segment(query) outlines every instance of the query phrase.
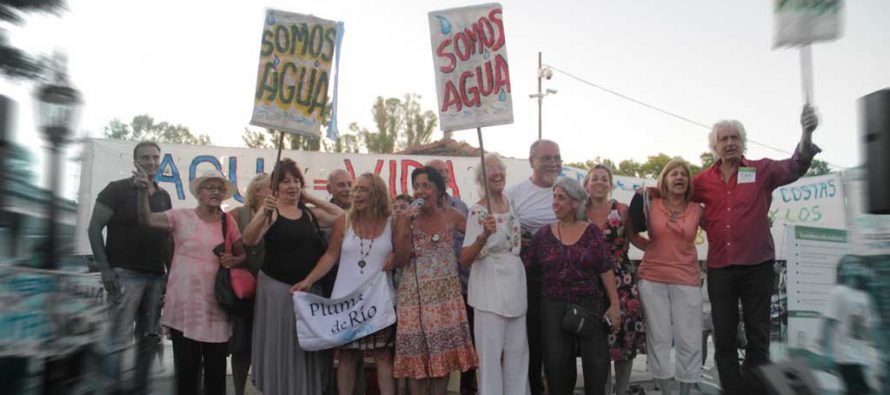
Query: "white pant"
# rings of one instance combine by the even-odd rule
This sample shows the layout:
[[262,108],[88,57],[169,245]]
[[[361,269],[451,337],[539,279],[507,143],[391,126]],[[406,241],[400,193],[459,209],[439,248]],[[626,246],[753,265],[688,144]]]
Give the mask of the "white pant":
[[676,345],[676,357],[677,361],[676,380],[685,383],[696,383],[701,380],[702,370],[702,296],[700,287],[693,286],[653,282],[640,279],[639,290],[642,301],[646,330],[648,368],[655,379],[668,379],[676,376],[670,359],[672,342]]
[[511,318],[501,316],[490,312],[474,309],[474,329],[476,350],[479,358],[478,377],[478,395],[521,395],[530,393],[528,377],[529,353],[526,328],[526,316]]

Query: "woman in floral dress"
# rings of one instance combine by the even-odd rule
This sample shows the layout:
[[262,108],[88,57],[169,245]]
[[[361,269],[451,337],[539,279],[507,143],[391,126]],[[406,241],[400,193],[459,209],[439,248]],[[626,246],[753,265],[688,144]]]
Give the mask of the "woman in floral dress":
[[[617,331],[612,331],[609,336],[610,354],[614,363],[616,394],[624,395],[628,389],[633,361],[638,352],[645,353],[646,347],[645,328],[639,295],[636,269],[628,258],[628,250],[631,242],[640,248],[645,249],[645,241],[629,230],[629,218],[627,206],[609,198],[613,187],[612,173],[605,165],[596,165],[586,175],[584,184],[589,196],[587,204],[587,216],[590,221],[600,227],[611,250],[621,312],[621,324]],[[606,393],[612,393],[609,387]]]
[[449,374],[454,370],[464,371],[478,367],[478,359],[471,340],[465,305],[461,294],[457,268],[457,260],[453,247],[454,228],[465,232],[466,221],[462,214],[454,209],[437,207],[437,200],[445,191],[444,179],[433,167],[422,167],[411,172],[415,200],[424,199],[421,207],[412,207],[400,214],[397,225],[396,250],[395,263],[399,265],[407,263],[397,293],[397,317],[396,352],[393,375],[397,378],[408,378],[411,394],[427,393],[428,388],[433,394],[442,395],[446,394]]

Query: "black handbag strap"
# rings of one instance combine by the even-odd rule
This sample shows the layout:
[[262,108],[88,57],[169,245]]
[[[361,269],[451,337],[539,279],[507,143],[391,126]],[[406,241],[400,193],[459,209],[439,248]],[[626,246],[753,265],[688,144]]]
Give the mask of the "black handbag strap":
[[225,212],[224,211],[221,215],[221,219],[223,243],[225,245],[227,245],[227,216]]

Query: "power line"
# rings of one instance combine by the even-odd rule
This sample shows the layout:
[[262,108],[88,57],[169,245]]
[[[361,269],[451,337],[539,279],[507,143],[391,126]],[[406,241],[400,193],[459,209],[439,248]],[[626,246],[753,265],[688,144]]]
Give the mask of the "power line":
[[[563,74],[584,84],[591,86],[623,99],[634,103],[644,107],[661,113],[688,123],[705,129],[710,131],[712,127],[705,124],[645,102],[639,100],[592,82],[584,79],[566,71],[548,64],[547,67],[553,70]],[[791,152],[750,139],[747,142],[788,155],[793,155]],[[840,169],[845,169],[845,167],[826,162],[830,166]]]

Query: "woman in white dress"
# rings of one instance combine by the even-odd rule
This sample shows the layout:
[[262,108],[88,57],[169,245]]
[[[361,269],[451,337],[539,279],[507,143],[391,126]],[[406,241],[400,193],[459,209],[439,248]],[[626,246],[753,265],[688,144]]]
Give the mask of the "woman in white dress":
[[[390,271],[392,267],[393,252],[391,214],[391,206],[386,185],[380,177],[372,173],[364,173],[356,181],[352,195],[352,205],[346,216],[342,217],[335,222],[331,242],[326,252],[306,278],[292,287],[292,292],[308,290],[317,281],[326,275],[338,261],[339,268],[331,297],[335,299],[349,294],[368,279],[381,271]],[[372,350],[377,366],[378,384],[382,395],[395,395],[395,383],[392,370],[393,364],[394,324],[377,332],[354,341],[339,348],[339,364],[337,372],[337,386],[340,395],[353,395],[355,383],[356,368],[364,350]],[[390,290],[393,294],[392,276],[387,274]]]

